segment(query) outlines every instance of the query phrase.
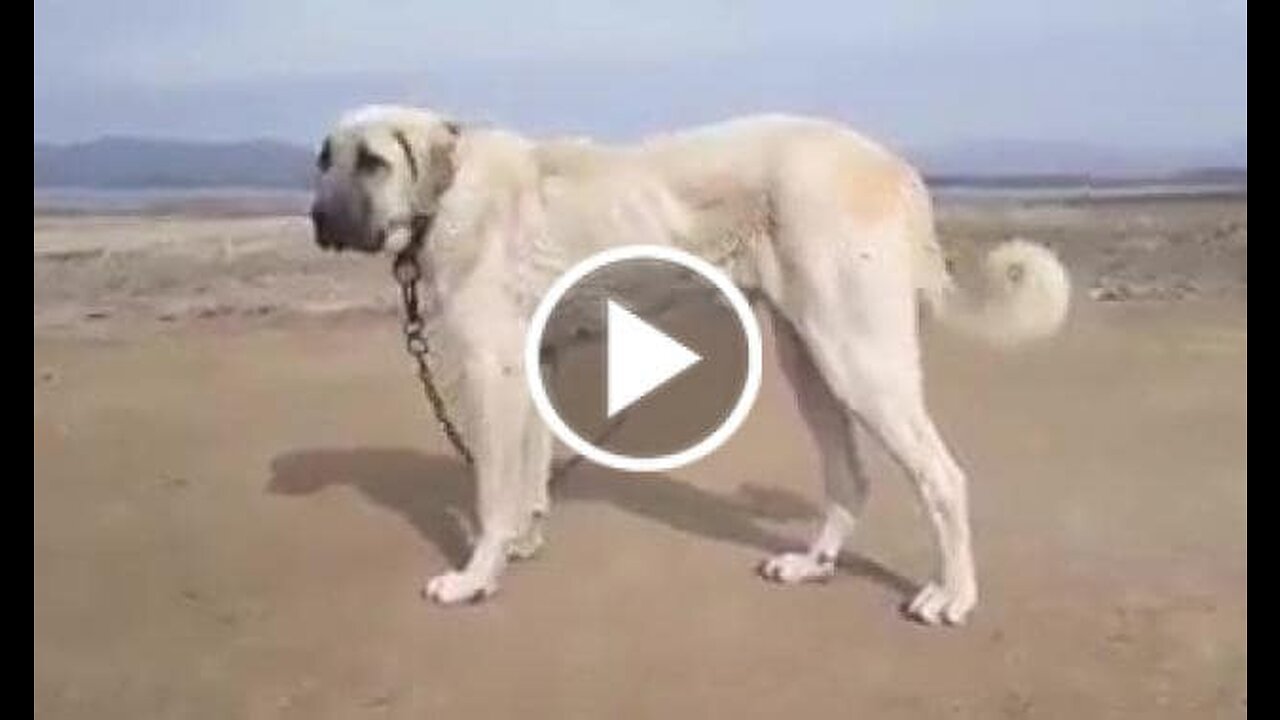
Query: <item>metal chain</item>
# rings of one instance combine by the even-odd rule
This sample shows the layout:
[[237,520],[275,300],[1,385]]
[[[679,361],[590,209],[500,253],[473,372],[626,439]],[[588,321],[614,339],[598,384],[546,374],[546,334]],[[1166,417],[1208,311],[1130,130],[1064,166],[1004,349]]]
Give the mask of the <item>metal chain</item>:
[[421,271],[415,252],[405,252],[395,259],[394,273],[400,288],[405,317],[402,327],[407,351],[416,361],[419,378],[436,419],[455,450],[468,466],[474,463],[473,455],[457,427],[449,416],[442,397],[439,392],[428,362],[429,346],[424,333],[425,324],[421,315],[418,294],[418,285],[421,278]]

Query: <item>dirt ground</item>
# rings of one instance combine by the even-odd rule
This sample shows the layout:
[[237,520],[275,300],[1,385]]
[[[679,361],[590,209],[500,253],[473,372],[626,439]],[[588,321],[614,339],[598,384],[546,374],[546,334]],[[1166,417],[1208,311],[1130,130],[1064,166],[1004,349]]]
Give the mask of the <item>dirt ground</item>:
[[634,476],[580,464],[556,485],[548,545],[537,559],[512,567],[497,598],[479,606],[443,609],[419,599],[421,581],[464,556],[472,489],[419,396],[391,309],[384,268],[370,261],[317,256],[294,219],[36,218],[34,375],[34,699],[37,718],[869,717],[874,718],[1240,718],[1247,714],[1247,244],[1244,201],[1024,209],[958,208],[944,212],[944,228],[958,250],[1014,233],[1043,236],[1061,250],[1080,288],[1067,330],[1044,345],[1004,354],[928,328],[925,352],[931,407],[969,476],[981,599],[969,626],[931,629],[903,620],[896,608],[933,566],[930,533],[904,478],[877,452],[869,511],[834,580],[824,585],[782,589],[759,580],[752,569],[764,554],[801,545],[817,520],[820,491],[814,454],[770,357],[760,400],[741,432],[709,459],[666,475]]

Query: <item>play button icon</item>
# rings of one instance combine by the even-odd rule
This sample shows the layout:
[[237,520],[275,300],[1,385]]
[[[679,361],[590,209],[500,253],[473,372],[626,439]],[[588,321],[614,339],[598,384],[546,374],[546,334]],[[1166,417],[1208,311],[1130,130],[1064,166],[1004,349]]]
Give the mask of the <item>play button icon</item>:
[[611,418],[621,411],[700,360],[700,356],[669,336],[658,330],[612,300],[607,302],[607,359],[606,363],[607,383],[607,416]]
[[540,302],[532,318],[525,345],[525,370],[531,396],[542,418],[562,442],[595,463],[630,471],[661,471],[687,464],[707,455],[731,436],[747,416],[760,385],[760,332],[747,301],[724,273],[695,256],[669,247],[627,246],[601,252],[577,263],[555,281]]

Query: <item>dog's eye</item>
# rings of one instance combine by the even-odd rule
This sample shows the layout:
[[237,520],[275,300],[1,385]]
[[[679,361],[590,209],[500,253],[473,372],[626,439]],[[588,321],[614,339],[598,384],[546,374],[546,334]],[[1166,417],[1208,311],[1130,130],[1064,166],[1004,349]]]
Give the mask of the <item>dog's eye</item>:
[[327,171],[331,164],[331,145],[329,140],[326,140],[321,149],[317,158],[317,166],[320,171]]
[[371,172],[385,168],[389,166],[388,160],[370,151],[367,147],[361,146],[357,154],[356,167],[358,171],[365,172]]

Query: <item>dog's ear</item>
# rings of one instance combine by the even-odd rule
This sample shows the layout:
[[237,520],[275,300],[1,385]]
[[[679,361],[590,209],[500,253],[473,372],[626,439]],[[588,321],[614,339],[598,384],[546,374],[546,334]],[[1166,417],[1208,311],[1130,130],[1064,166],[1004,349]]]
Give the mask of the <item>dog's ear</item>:
[[462,130],[461,125],[454,121],[445,121],[440,127],[441,132],[435,133],[430,143],[429,160],[430,169],[428,195],[434,205],[452,184],[456,170],[456,149]]
[[409,135],[402,129],[396,129],[392,131],[392,135],[402,151],[406,163],[413,183],[416,185],[418,181],[422,171],[419,160],[419,150],[415,148],[415,143],[411,141]]
[[403,153],[414,190],[415,200],[424,211],[431,212],[439,198],[452,183],[455,171],[454,153],[462,128],[458,123],[450,121],[436,123],[397,127],[391,133]]

